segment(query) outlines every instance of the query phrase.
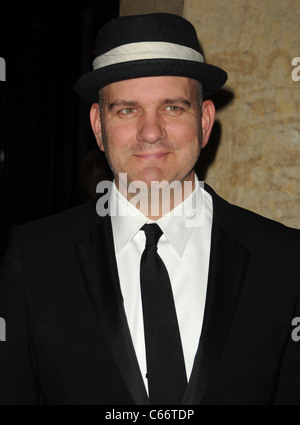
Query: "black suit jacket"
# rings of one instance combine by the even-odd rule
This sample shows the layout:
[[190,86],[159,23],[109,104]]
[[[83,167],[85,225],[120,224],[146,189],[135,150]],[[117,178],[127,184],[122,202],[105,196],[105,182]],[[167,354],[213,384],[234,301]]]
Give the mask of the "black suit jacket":
[[[7,342],[0,342],[0,404],[67,404],[140,405],[149,403],[131,339],[122,301],[115,256],[110,217],[101,218],[96,215],[94,201],[61,214],[15,228],[0,272],[0,317],[5,318],[7,329]],[[203,328],[191,378],[182,404],[233,405],[300,404],[300,343],[292,341],[292,319],[300,316],[299,288],[300,284],[300,232],[286,227],[229,204],[207,187],[213,198],[214,214],[208,289]]]

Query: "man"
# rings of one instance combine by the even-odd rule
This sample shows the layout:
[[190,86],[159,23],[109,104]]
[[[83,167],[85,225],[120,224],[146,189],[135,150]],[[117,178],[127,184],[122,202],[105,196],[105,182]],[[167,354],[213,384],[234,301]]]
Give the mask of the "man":
[[226,72],[203,61],[195,31],[191,24],[178,16],[156,14],[120,18],[109,23],[98,33],[94,69],[76,83],[76,91],[91,102],[91,123],[99,148],[105,152],[115,178],[109,197],[109,216],[105,212],[105,202],[92,202],[58,215],[14,229],[0,276],[0,316],[6,320],[8,338],[0,346],[0,404],[186,404],[300,404],[300,345],[292,337],[292,320],[300,315],[299,289],[300,281],[300,236],[298,232],[229,204],[206,185],[199,184],[194,168],[202,148],[207,144],[214,121],[214,104],[207,98],[226,82]]

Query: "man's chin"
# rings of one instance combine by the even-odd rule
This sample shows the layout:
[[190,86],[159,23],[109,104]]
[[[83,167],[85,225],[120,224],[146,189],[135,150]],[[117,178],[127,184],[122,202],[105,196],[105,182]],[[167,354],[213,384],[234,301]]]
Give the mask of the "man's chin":
[[148,192],[151,191],[161,190],[168,189],[172,183],[173,182],[165,179],[161,179],[155,178],[157,179],[145,179],[133,180],[128,182],[128,188],[133,189],[139,190],[143,191],[143,190]]
[[152,173],[143,173],[137,174],[133,176],[129,174],[122,173],[116,176],[116,180],[124,187],[133,188],[135,187],[141,189],[148,189],[150,190],[156,187],[160,187],[167,186],[171,181],[161,173],[156,173],[150,172]]
[[170,186],[174,189],[182,187],[182,181],[174,176],[167,176],[162,173],[148,173],[138,174],[134,176],[126,173],[122,173],[115,177],[116,181],[118,187],[127,190],[131,192],[136,192],[137,190],[150,192],[151,191],[169,189]]

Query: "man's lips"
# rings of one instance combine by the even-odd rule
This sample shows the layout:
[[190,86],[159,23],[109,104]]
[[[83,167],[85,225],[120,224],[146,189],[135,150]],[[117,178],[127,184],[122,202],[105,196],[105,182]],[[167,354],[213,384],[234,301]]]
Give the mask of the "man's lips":
[[133,155],[140,159],[147,160],[153,160],[151,161],[162,159],[169,155],[171,153],[169,152],[159,152],[155,153],[151,153],[137,154]]

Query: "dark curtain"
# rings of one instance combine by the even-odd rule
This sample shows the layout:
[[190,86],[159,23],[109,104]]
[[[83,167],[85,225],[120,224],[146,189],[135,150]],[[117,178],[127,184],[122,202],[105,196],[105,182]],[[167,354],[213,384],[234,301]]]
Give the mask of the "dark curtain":
[[73,85],[77,78],[91,69],[95,36],[101,26],[119,14],[119,0],[100,0],[81,4],[73,3],[72,7],[65,7],[68,3],[61,3],[61,9],[52,4],[40,3],[40,8],[17,5],[8,11],[1,6],[0,27],[0,56],[6,60],[6,82],[0,82],[0,175],[1,231],[0,256],[4,251],[8,234],[12,225],[20,224],[62,211],[77,205],[85,200],[80,192],[78,181],[79,168],[87,152],[97,147],[89,123],[89,105],[80,99],[73,91]]

